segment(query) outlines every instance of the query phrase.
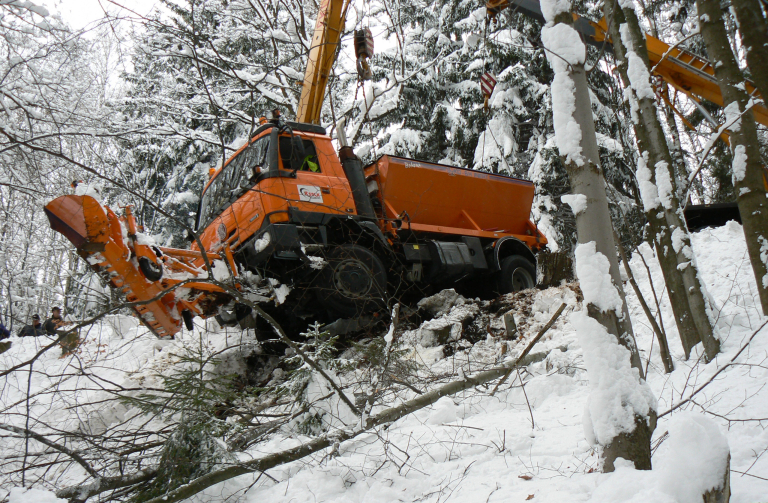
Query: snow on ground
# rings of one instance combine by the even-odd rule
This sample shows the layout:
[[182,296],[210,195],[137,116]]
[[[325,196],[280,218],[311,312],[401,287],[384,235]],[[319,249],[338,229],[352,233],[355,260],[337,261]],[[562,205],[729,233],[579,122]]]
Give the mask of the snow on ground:
[[[244,475],[212,487],[191,500],[200,502],[221,501],[228,497],[247,503],[312,501],[365,502],[409,501],[486,503],[515,501],[676,502],[701,501],[685,489],[705,487],[727,442],[731,453],[731,486],[733,503],[764,501],[768,488],[768,435],[758,418],[768,418],[768,327],[756,337],[738,359],[690,401],[671,414],[663,414],[709,380],[716,371],[728,362],[766,319],[760,315],[756,289],[740,225],[731,223],[721,228],[704,230],[691,236],[701,273],[716,306],[716,327],[724,351],[715,361],[704,365],[700,346],[689,361],[685,361],[654,254],[646,244],[640,250],[651,274],[676,367],[672,375],[665,375],[651,330],[629,285],[625,286],[643,362],[648,364],[648,382],[658,400],[660,419],[654,435],[654,471],[641,473],[619,462],[613,474],[598,473],[597,454],[585,438],[583,419],[589,391],[582,353],[570,316],[582,308],[571,285],[535,292],[528,319],[516,318],[525,342],[519,345],[504,342],[492,336],[473,345],[461,343],[451,356],[443,359],[432,334],[448,328],[449,340],[456,337],[454,327],[475,308],[453,297],[433,310],[437,319],[402,336],[412,344],[411,358],[423,365],[423,374],[434,377],[469,374],[495,365],[516,353],[547,322],[563,301],[568,305],[562,316],[532,352],[547,356],[511,377],[492,397],[493,385],[443,398],[430,407],[341,444],[336,456],[324,452],[269,471],[267,477]],[[149,336],[129,318],[115,317],[88,333],[79,359],[59,358],[58,348],[44,354],[36,364],[30,386],[33,396],[29,406],[33,413],[64,428],[82,428],[95,432],[130,418],[135,412],[123,406],[67,411],[64,406],[102,397],[101,385],[110,382],[136,389],[158,385],[157,373],[171,371],[183,347],[195,341],[188,334],[178,341],[160,342]],[[29,373],[21,370],[2,381],[2,423],[23,424]],[[239,456],[245,460],[296,445],[310,437],[283,431]],[[1,369],[32,355],[47,339],[14,339],[12,349],[0,356]],[[637,252],[630,263],[645,297],[654,312],[656,305],[643,261]],[[206,343],[215,348],[237,342],[242,335],[230,329],[205,333]],[[98,367],[95,378],[86,379],[77,372],[78,360]],[[26,501],[18,489],[10,501]],[[494,319],[491,328],[504,327],[500,319]],[[342,408],[337,399],[328,410]],[[399,399],[416,396],[410,390]]]

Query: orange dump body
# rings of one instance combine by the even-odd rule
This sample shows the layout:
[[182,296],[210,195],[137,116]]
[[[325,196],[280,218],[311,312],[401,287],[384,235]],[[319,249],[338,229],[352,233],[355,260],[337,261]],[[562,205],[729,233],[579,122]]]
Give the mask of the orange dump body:
[[378,193],[386,218],[402,220],[401,230],[430,233],[469,236],[494,239],[512,236],[524,242],[532,249],[542,248],[548,242],[529,218],[534,195],[534,187],[531,182],[467,169],[390,156],[384,156],[373,164],[366,167],[365,172],[369,184],[374,181],[378,184]]

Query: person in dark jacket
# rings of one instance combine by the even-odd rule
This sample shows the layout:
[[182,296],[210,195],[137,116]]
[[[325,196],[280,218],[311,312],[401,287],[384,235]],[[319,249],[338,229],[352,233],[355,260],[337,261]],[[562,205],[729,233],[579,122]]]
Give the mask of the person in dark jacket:
[[2,341],[5,339],[10,337],[10,331],[6,328],[2,322],[0,322],[0,342],[0,355],[6,351],[11,348],[12,342],[10,341]]
[[45,331],[40,321],[40,317],[37,313],[32,316],[32,324],[24,326],[19,333],[19,337],[32,336],[38,336],[45,335]]
[[[67,325],[72,325],[72,323],[64,320],[61,315],[61,311],[59,307],[52,307],[52,317],[45,321],[44,328],[48,335],[56,336],[60,334],[56,332]],[[62,337],[60,341],[60,345],[62,349],[62,357],[65,357],[74,353],[80,344],[79,334],[76,330]]]
[[56,331],[63,326],[72,324],[70,322],[64,321],[61,315],[61,311],[59,307],[52,307],[52,313],[51,318],[45,321],[43,326],[45,330],[48,335],[56,335]]

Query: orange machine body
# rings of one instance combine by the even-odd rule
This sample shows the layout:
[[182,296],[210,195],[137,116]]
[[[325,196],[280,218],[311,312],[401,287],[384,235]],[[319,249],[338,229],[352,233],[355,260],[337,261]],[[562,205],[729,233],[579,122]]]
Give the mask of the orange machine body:
[[[251,187],[243,188],[242,195],[227,206],[209,223],[202,221],[198,225],[208,225],[199,236],[206,249],[216,248],[223,240],[234,250],[260,230],[265,222],[283,222],[289,220],[289,211],[294,210],[340,214],[355,214],[355,206],[350,194],[350,187],[329,137],[323,134],[308,132],[300,132],[303,143],[311,142],[314,147],[319,168],[317,172],[306,170],[296,171],[295,177],[276,177],[263,179]],[[216,171],[206,185],[204,193],[221,177],[230,176],[230,166],[250,145],[269,137],[271,130],[267,129],[253,137],[249,143],[240,148],[224,166]],[[307,196],[300,192],[307,187],[317,187],[320,191],[320,197]],[[278,159],[280,172],[291,173],[281,155]],[[280,139],[290,138],[288,134],[280,134]],[[192,248],[197,250],[197,245],[193,243]],[[222,224],[227,232],[221,230]]]
[[[446,285],[465,278],[498,274],[504,257],[513,254],[522,256],[535,268],[535,252],[546,246],[546,240],[529,218],[534,192],[532,183],[503,176],[386,155],[364,169],[349,149],[341,161],[323,128],[308,124],[273,122],[260,127],[249,142],[212,175],[203,192],[198,217],[198,235],[204,254],[195,241],[189,250],[156,247],[141,232],[129,207],[121,218],[90,196],[62,196],[45,206],[52,227],[66,236],[77,248],[79,253],[115,288],[121,290],[142,321],[159,337],[171,337],[195,316],[207,317],[219,313],[219,307],[232,303],[232,289],[242,289],[244,271],[292,284],[294,288],[326,288],[360,286],[359,273],[365,269],[366,253],[379,254],[371,263],[385,263],[390,279],[396,276],[413,283]],[[317,265],[346,246],[354,246],[358,255],[332,263],[341,264],[335,276],[317,272]],[[204,253],[213,269],[207,269]]]

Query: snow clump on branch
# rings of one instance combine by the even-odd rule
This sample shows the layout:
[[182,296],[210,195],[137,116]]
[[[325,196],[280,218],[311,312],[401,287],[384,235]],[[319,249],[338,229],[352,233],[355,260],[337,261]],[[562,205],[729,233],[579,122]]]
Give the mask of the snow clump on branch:
[[653,176],[649,168],[648,168],[644,157],[640,156],[637,160],[637,170],[636,175],[641,197],[643,203],[644,211],[649,212],[659,207],[660,203],[657,186],[653,183]]
[[585,303],[593,304],[603,312],[614,310],[619,317],[623,313],[623,301],[611,278],[609,262],[605,255],[597,251],[595,241],[578,244],[575,250],[575,262],[576,272],[584,297]]
[[542,12],[545,18],[548,23],[554,22],[554,19],[558,14],[571,12],[571,0],[542,0],[540,3]]
[[636,54],[628,25],[625,23],[620,25],[620,32],[622,40],[626,48],[626,56],[628,64],[627,73],[631,87],[635,92],[638,99],[646,99],[655,100],[655,95],[650,84],[650,74],[643,60]]
[[586,195],[582,194],[566,194],[560,197],[561,201],[569,205],[575,216],[579,214],[587,209],[587,199]]
[[656,398],[647,383],[641,378],[637,369],[631,367],[629,350],[618,343],[616,337],[608,333],[600,323],[593,319],[584,310],[573,315],[571,321],[578,333],[579,341],[582,345],[584,362],[589,378],[590,392],[583,418],[583,426],[586,439],[593,444],[608,445],[618,434],[634,431],[636,415],[650,422],[650,411],[656,411]]
[[542,30],[542,41],[547,51],[547,58],[555,73],[551,88],[554,127],[557,147],[568,163],[572,162],[581,167],[585,162],[581,147],[582,133],[578,123],[573,116],[576,110],[575,95],[575,84],[570,75],[574,66],[582,66],[585,61],[586,51],[579,35],[571,26],[561,23],[553,24],[554,18],[558,13],[570,11],[570,2],[562,0],[543,0],[541,6],[548,23]]
[[747,162],[747,157],[745,145],[737,145],[734,150],[732,166],[732,180],[734,185],[743,180],[746,174]]
[[674,191],[668,164],[664,161],[659,161],[655,166],[656,183],[658,190],[659,199],[665,209],[670,210],[673,208],[672,200]]

